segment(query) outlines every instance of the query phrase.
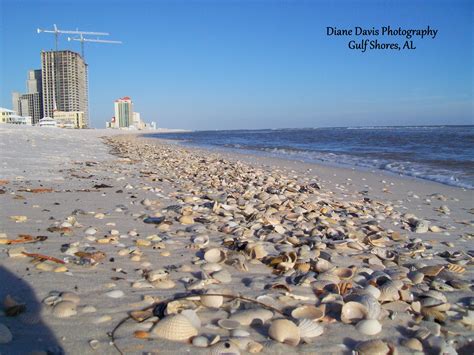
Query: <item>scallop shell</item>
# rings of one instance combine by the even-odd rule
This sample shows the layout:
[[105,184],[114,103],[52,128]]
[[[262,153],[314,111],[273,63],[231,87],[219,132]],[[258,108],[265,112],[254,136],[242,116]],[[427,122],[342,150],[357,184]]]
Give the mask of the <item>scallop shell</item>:
[[245,326],[252,325],[253,321],[258,320],[262,323],[264,323],[269,320],[273,317],[273,312],[265,309],[249,309],[247,310],[240,311],[231,315],[229,319],[234,320]]
[[308,319],[303,319],[299,321],[298,327],[300,331],[300,337],[303,338],[311,338],[316,337],[324,333],[324,327],[320,324],[316,322],[312,321]]
[[465,268],[459,265],[453,264],[448,264],[447,267],[448,270],[454,273],[463,273],[467,270]]
[[210,263],[221,263],[226,260],[226,255],[225,251],[219,248],[211,248],[205,252],[204,257],[205,260]]
[[321,308],[316,307],[312,305],[304,305],[294,309],[291,313],[291,316],[296,319],[305,319],[314,320],[312,321],[318,320],[324,317],[325,313],[325,307]]
[[61,301],[55,305],[52,312],[55,317],[60,318],[67,318],[77,314],[76,305],[74,302],[68,301]]
[[201,325],[201,321],[196,311],[189,309],[184,309],[180,314],[186,317],[196,329],[200,329]]
[[186,316],[179,314],[176,315],[168,316],[159,321],[152,329],[152,334],[160,338],[175,341],[188,341],[192,337],[198,335],[198,330],[194,327],[190,321]]
[[294,346],[298,345],[300,341],[300,331],[296,324],[289,320],[285,319],[278,319],[273,321],[268,331],[269,336],[276,341]]
[[[202,305],[206,307],[213,308],[219,308],[224,302],[224,297],[222,296],[213,296],[204,294],[200,296],[200,300]],[[211,294],[215,293],[219,293],[220,292],[216,291],[211,290],[207,292]]]
[[400,299],[400,295],[399,294],[398,289],[394,283],[394,282],[391,281],[387,281],[379,287],[381,294],[379,298],[379,301],[394,301]]
[[215,344],[209,348],[209,355],[240,355],[240,351],[238,346],[231,341],[229,340],[227,341],[222,341]]
[[359,355],[386,355],[394,353],[393,348],[389,344],[379,339],[371,340],[362,342],[358,344],[355,348],[356,353]]
[[7,326],[1,323],[0,324],[0,344],[5,344],[9,343],[13,340],[13,336],[11,332]]
[[351,301],[346,303],[342,306],[341,313],[341,321],[344,323],[354,323],[358,321],[366,318],[367,314],[367,309],[363,304],[356,302]]
[[357,323],[356,328],[360,333],[367,335],[373,335],[377,334],[382,331],[382,326],[378,320],[371,319],[369,320],[363,320]]

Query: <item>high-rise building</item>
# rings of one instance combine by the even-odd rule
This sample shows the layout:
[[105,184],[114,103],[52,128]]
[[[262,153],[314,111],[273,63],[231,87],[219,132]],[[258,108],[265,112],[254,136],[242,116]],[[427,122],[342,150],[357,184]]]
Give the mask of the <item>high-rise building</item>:
[[53,117],[54,111],[71,112],[84,112],[84,124],[87,128],[89,124],[88,109],[88,84],[87,65],[78,53],[67,50],[59,51],[41,51],[42,73],[42,87],[44,116]]
[[133,124],[133,105],[132,101],[130,97],[124,97],[114,101],[115,114],[115,118],[114,127],[117,128],[124,128],[128,127]]
[[12,102],[13,110],[17,112],[19,116],[31,117],[32,123],[35,124],[43,117],[42,93],[41,74],[41,70],[30,70],[28,73],[28,77],[26,82],[27,92],[26,94],[21,94],[17,92],[12,92]]

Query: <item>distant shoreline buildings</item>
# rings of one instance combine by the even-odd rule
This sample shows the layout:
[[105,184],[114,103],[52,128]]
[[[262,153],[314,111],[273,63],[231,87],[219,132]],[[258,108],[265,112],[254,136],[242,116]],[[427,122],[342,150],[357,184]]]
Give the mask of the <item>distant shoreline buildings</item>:
[[150,129],[156,129],[156,123],[151,121],[151,124],[147,124],[142,120],[139,112],[133,112],[133,103],[130,97],[126,96],[114,101],[114,111],[115,115],[110,122],[106,122],[106,128],[121,129],[135,129],[139,130]]

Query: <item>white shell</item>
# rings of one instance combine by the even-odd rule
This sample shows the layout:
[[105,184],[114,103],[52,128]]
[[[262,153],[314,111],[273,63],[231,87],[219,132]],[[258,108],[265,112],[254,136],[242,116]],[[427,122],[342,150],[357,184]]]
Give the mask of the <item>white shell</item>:
[[239,328],[242,325],[237,321],[229,319],[221,319],[217,322],[220,327],[224,329],[231,330]]
[[225,252],[221,249],[217,248],[211,248],[205,252],[204,257],[205,260],[210,263],[220,263],[224,261],[226,257],[226,256]]
[[273,317],[273,312],[263,309],[251,309],[247,310],[239,311],[231,315],[229,319],[234,320],[245,326],[251,325],[253,321],[258,319],[260,322],[264,323]]
[[202,336],[197,336],[193,338],[192,343],[193,345],[197,347],[204,348],[208,347],[209,343],[208,339],[206,337]]
[[377,340],[371,340],[362,342],[358,344],[355,348],[356,351],[358,355],[387,355],[390,353],[392,353],[392,349],[386,343],[379,339],[375,339]]
[[76,305],[76,304],[70,301],[61,301],[55,305],[52,312],[55,317],[60,318],[67,318],[69,317],[77,314]]
[[374,335],[380,333],[382,329],[382,327],[379,321],[375,320],[371,319],[373,320],[363,320],[357,323],[356,328],[360,333],[367,335]]
[[296,319],[303,319],[318,320],[324,317],[325,313],[322,309],[319,308],[312,305],[304,305],[294,309],[291,313],[291,316]]
[[351,301],[344,304],[341,311],[341,321],[345,323],[353,323],[360,320],[365,318],[367,315],[367,309],[363,304],[356,302]]
[[298,326],[300,333],[301,338],[311,338],[316,337],[324,333],[324,327],[320,324],[316,322],[312,321],[308,319],[301,319]]
[[1,323],[0,324],[0,344],[6,344],[12,341],[13,340],[13,336],[11,332],[7,326]]
[[120,298],[124,296],[124,292],[120,290],[114,290],[107,292],[106,295],[111,298]]
[[205,263],[207,264],[203,264],[201,267],[202,270],[207,272],[209,273],[216,272],[222,270],[222,266],[220,264],[216,263]]
[[375,298],[370,295],[366,294],[367,295],[362,295],[358,297],[357,297],[356,301],[361,304],[365,306],[367,310],[366,319],[379,319],[381,312],[381,307],[379,303],[376,298]]
[[247,331],[242,329],[232,329],[230,333],[231,337],[236,337],[240,338],[249,337],[250,335],[251,334]]
[[159,321],[153,328],[151,332],[154,335],[160,338],[175,341],[186,341],[198,334],[198,330],[195,328],[186,316],[180,314],[168,316]]
[[195,328],[198,329],[201,327],[201,321],[196,311],[189,309],[184,309],[180,314],[188,318],[188,319]]
[[394,282],[390,281],[387,281],[378,288],[381,292],[381,294],[378,299],[383,302],[384,301],[394,301],[400,299],[400,297],[397,286]]
[[76,294],[72,292],[62,292],[60,296],[61,297],[63,301],[70,301],[76,304],[79,304],[80,302],[80,297]]
[[213,273],[211,276],[216,280],[222,283],[229,283],[232,281],[232,277],[230,273],[226,270],[224,269]]
[[269,336],[276,341],[294,346],[298,345],[300,341],[300,329],[296,325],[296,324],[289,320],[285,319],[278,319],[273,321],[268,331]]
[[[222,305],[224,300],[223,296],[217,295],[208,295],[204,294],[206,295],[201,295],[200,298],[201,304],[205,306],[205,307],[214,308],[218,308]],[[210,294],[216,293],[220,293],[217,291],[210,290],[210,291],[207,292]]]

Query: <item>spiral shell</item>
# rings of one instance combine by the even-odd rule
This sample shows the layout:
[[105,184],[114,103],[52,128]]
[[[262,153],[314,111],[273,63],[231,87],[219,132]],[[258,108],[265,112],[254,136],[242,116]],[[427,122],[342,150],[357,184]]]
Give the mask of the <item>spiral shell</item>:
[[159,321],[152,329],[152,334],[160,338],[175,341],[188,341],[192,337],[198,335],[198,330],[194,327],[190,321],[186,316],[179,314],[176,315],[168,316]]
[[273,321],[268,331],[269,336],[276,341],[294,346],[298,345],[300,341],[300,331],[296,324],[286,319],[278,319]]
[[61,301],[55,305],[52,312],[55,317],[60,318],[67,318],[77,314],[76,305],[74,302],[68,301]]

